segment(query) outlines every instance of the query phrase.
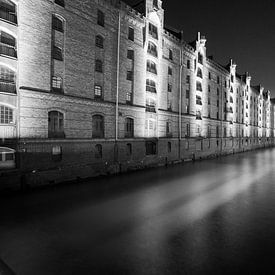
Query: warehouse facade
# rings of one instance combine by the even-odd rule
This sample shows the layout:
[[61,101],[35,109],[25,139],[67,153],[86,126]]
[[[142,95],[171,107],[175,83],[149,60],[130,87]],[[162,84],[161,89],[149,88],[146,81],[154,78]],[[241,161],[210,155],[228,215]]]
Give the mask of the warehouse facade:
[[1,32],[0,63],[1,68],[0,95],[1,118],[0,123],[0,169],[14,171],[19,175],[27,175],[28,179],[36,184],[123,171],[190,159],[203,158],[274,145],[274,101],[270,99],[270,93],[260,85],[253,87],[249,73],[237,74],[236,64],[231,60],[223,67],[206,54],[206,38],[199,33],[194,42],[186,43],[181,32],[167,29],[164,25],[164,12],[161,0],[147,0],[133,8],[115,0],[0,0],[0,28]]

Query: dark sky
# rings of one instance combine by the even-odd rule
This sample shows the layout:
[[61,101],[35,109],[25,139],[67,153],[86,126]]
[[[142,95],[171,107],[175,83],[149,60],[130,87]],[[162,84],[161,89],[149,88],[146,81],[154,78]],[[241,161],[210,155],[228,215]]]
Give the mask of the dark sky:
[[[246,0],[229,0],[225,1],[221,0],[197,0],[193,1],[179,0],[163,0],[163,5],[165,12],[165,24],[183,31],[185,41],[189,42],[194,40],[198,31],[207,38],[207,55],[213,55],[215,60],[219,63],[224,64],[228,63],[230,57],[237,63],[237,72],[240,74],[248,72],[252,75],[252,85],[262,84],[267,89],[271,90],[273,98],[275,95],[275,0],[250,1]],[[126,0],[125,3],[132,4],[138,2],[138,0]]]

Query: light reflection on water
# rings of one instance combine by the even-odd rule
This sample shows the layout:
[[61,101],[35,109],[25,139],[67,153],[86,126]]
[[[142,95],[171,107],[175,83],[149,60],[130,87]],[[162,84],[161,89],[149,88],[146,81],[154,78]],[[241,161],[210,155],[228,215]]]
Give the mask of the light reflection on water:
[[275,240],[275,149],[232,156],[219,159],[145,171],[97,181],[97,189],[91,184],[64,186],[11,198],[1,199],[0,204],[1,213],[0,232],[0,258],[4,259],[18,274],[175,274],[261,274],[269,268],[273,268],[273,247]]

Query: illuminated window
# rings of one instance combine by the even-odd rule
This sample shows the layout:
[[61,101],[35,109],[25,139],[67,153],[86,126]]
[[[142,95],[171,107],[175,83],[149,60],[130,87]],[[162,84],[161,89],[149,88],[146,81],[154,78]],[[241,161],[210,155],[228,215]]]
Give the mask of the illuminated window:
[[100,10],[98,10],[97,13],[97,24],[103,27],[104,27],[105,23],[105,17],[104,13]]
[[61,93],[63,92],[62,85],[62,78],[57,76],[53,76],[52,79],[52,91],[56,93]]
[[94,88],[94,98],[97,99],[102,99],[103,97],[103,95],[102,86],[98,85],[95,85]]
[[149,34],[154,38],[157,40],[158,40],[158,31],[157,27],[150,23],[149,24]]
[[153,73],[153,74],[157,74],[157,70],[156,65],[153,61],[149,60],[147,60],[147,71]]
[[95,138],[104,138],[105,131],[104,130],[104,117],[100,115],[94,115],[92,118],[92,137]]
[[16,39],[11,35],[3,31],[1,31],[0,34],[0,54],[12,57],[17,58],[16,41]]
[[128,29],[128,39],[132,41],[134,41],[134,35],[135,37],[134,32],[134,28],[130,27]]
[[158,55],[157,47],[154,43],[153,44],[150,40],[148,44],[148,48],[147,52],[155,57],[159,56]]
[[58,5],[64,7],[65,7],[65,5],[64,0],[55,0],[54,2]]
[[97,47],[102,48],[104,47],[104,39],[101,35],[97,35],[96,37],[95,44]]
[[16,77],[15,72],[8,68],[8,67],[1,65],[0,66],[0,92],[9,93],[16,93]]
[[14,120],[13,109],[10,108],[6,106],[2,105],[0,105],[0,124],[13,124],[14,122]]
[[97,59],[95,62],[95,71],[98,72],[102,73],[103,71],[103,65],[102,61]]
[[59,31],[60,32],[64,32],[63,20],[62,20],[58,17],[54,15],[53,14],[52,25],[52,29],[55,30]]
[[133,138],[134,136],[134,120],[131,118],[126,118],[125,123],[125,137],[128,138]]
[[96,144],[95,147],[95,158],[100,159],[101,159],[103,155],[102,150],[103,152],[102,147],[102,145],[100,144]]
[[8,0],[0,0],[0,18],[11,23],[13,23],[17,24],[17,20],[16,5],[12,1]]
[[61,48],[56,46],[54,46],[53,49],[53,59],[60,60],[58,61],[63,61],[63,53]]
[[156,85],[155,81],[151,80],[152,79],[147,79],[146,82],[146,91],[153,92],[151,93],[155,93],[157,92],[156,89]]
[[64,117],[62,113],[57,111],[50,111],[48,114],[48,137],[51,138],[63,138],[65,137],[64,130]]

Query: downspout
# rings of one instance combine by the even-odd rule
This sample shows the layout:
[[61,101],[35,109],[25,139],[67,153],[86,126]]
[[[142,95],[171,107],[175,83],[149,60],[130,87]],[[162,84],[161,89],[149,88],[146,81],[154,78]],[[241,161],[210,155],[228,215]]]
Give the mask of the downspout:
[[182,112],[182,78],[183,60],[183,56],[182,47],[180,50],[180,70],[179,87],[179,160],[181,160],[181,148],[182,130],[182,116],[181,118]]
[[221,85],[220,83],[221,91],[221,154],[222,156],[223,144],[223,135],[224,131],[223,126],[224,109],[223,96],[223,85],[222,87],[223,79],[221,74]]
[[117,48],[117,78],[116,97],[116,115],[115,132],[115,140],[117,143],[118,139],[118,119],[119,101],[119,83],[120,71],[119,73],[120,67],[120,43],[121,25],[121,19],[120,10],[119,12],[118,30]]
[[120,71],[119,73],[120,67],[120,44],[121,26],[121,15],[119,10],[118,15],[119,15],[118,22],[118,29],[117,48],[117,77],[116,82],[117,80],[116,95],[116,102],[115,127],[115,140],[114,155],[114,159],[116,163],[118,160],[118,143],[117,145],[118,139],[118,129],[119,125],[118,121],[119,113],[119,83]]

